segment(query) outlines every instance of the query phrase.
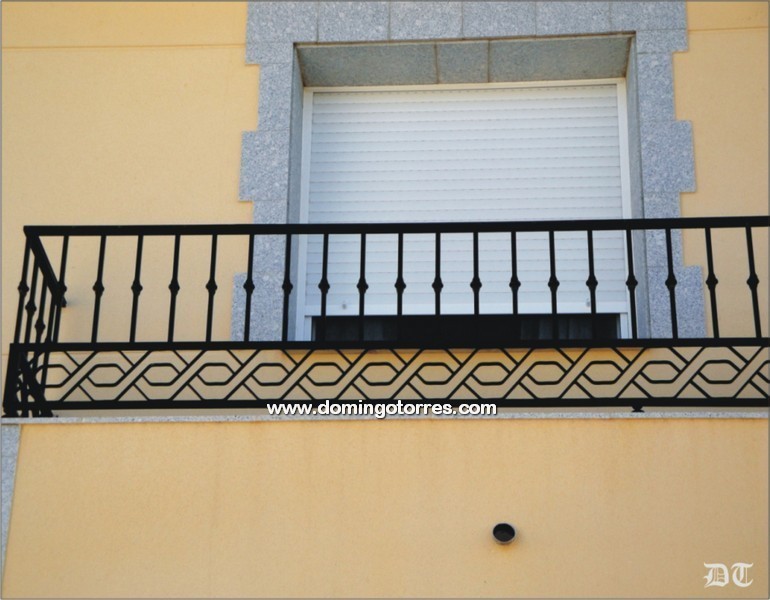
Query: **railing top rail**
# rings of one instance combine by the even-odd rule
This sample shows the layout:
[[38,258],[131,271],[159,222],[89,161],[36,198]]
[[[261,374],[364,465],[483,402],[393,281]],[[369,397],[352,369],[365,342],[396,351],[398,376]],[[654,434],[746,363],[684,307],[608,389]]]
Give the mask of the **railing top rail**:
[[336,234],[459,233],[490,232],[603,231],[722,228],[770,227],[770,216],[766,215],[748,216],[671,218],[665,219],[627,219],[475,222],[367,223],[295,224],[212,224],[154,225],[60,225],[24,226],[27,237],[60,236],[125,236],[206,235],[241,235]]

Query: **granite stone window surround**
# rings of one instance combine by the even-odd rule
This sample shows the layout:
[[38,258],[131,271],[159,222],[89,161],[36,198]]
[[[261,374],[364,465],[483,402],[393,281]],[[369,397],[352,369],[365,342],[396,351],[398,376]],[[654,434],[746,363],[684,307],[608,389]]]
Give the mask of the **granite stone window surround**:
[[[680,216],[679,193],[695,190],[691,123],[674,118],[672,53],[687,50],[685,2],[554,2],[255,2],[248,5],[246,62],[261,65],[257,130],[243,133],[240,190],[241,200],[252,202],[254,223],[297,222],[299,209],[303,87],[313,86],[397,85],[565,80],[625,77],[627,84],[632,216],[654,218]],[[670,334],[665,241],[663,231],[641,234],[635,239],[637,272],[649,275],[638,289],[641,335],[667,338]],[[255,243],[253,313],[260,316],[252,325],[252,339],[280,339],[284,242],[267,238]],[[689,338],[705,335],[705,321],[701,268],[683,266],[681,235],[673,236],[680,336]],[[232,337],[242,340],[244,291],[242,275],[235,282]]]

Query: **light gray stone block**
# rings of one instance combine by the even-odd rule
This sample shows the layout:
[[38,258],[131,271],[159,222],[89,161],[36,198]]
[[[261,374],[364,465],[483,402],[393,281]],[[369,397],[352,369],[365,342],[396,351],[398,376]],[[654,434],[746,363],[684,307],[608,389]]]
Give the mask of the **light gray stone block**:
[[637,230],[632,233],[632,245],[633,249],[632,256],[635,277],[638,283],[637,287],[635,291],[636,296],[637,316],[637,333],[639,337],[649,337],[650,333],[650,317],[648,303],[647,266],[646,253],[645,232]]
[[285,202],[275,201],[253,201],[253,223],[258,224],[282,224],[287,222],[286,213],[287,208]]
[[[649,268],[667,269],[668,265],[665,230],[647,230],[645,233],[645,238],[647,253],[647,264]],[[680,230],[672,230],[672,258],[673,268],[677,274],[682,267],[683,263],[682,237]]]
[[279,63],[288,64],[292,62],[294,51],[294,44],[290,41],[282,41],[280,42],[256,42],[247,44],[246,51],[246,62],[250,64],[263,64]]
[[290,130],[260,130],[256,132],[245,132],[242,137],[242,151],[240,189],[240,197],[244,200],[270,200],[286,202],[288,190],[288,163]]
[[[675,290],[677,322],[679,338],[705,337],[706,330],[702,272],[700,267],[694,266],[682,268],[676,275],[677,283]],[[669,291],[665,284],[667,277],[667,270],[658,268],[648,268],[650,298],[649,303],[651,314],[651,337],[668,338],[672,336],[670,297]]]
[[674,120],[674,96],[671,54],[647,54],[637,55],[637,72],[639,96],[638,97],[640,118],[645,121],[651,121]]
[[300,72],[299,62],[296,58],[293,73],[292,90],[291,126],[290,139],[289,172],[289,213],[283,217],[288,218],[288,222],[299,222],[299,212],[300,202],[302,154],[304,89]]
[[536,34],[536,2],[501,2],[469,1],[463,3],[463,26],[462,36],[466,38],[529,36]]
[[1,472],[2,478],[0,490],[0,503],[2,515],[2,545],[0,557],[0,573],[2,573],[5,560],[8,534],[15,482],[15,478],[19,447],[20,439],[20,425],[4,425],[0,426],[0,444],[2,452]]
[[641,170],[641,149],[639,128],[638,85],[636,73],[636,47],[635,40],[631,40],[626,77],[627,91],[627,104],[629,144],[631,214],[632,218],[640,218],[644,216]]
[[248,2],[247,31],[247,46],[256,43],[273,41],[312,42],[317,40],[317,29],[318,3],[298,1],[290,2],[260,2]]
[[[768,408],[723,411],[705,410],[679,411],[667,410],[654,413],[655,407],[651,407],[642,413],[634,413],[625,408],[612,408],[598,412],[588,412],[584,411],[568,412],[539,411],[531,412],[515,409],[511,412],[499,410],[496,415],[455,415],[447,418],[462,420],[477,419],[527,420],[532,419],[573,419],[577,420],[596,419],[610,420],[615,419],[635,419],[639,420],[656,419],[660,420],[677,419],[729,419],[744,420],[755,419],[768,420]],[[225,414],[177,415],[171,416],[134,414],[130,416],[62,417],[54,419],[38,419],[34,422],[39,425],[52,424],[83,424],[170,423],[178,422],[191,423],[252,423],[286,421],[328,421],[339,420],[360,421],[367,420],[380,422],[375,415],[329,415],[289,416],[247,412],[240,414]],[[424,419],[423,415],[393,415],[388,418],[405,420]]]
[[560,38],[550,39],[490,41],[490,81],[497,82],[622,77],[626,71],[626,63],[630,38],[621,36],[597,38]]
[[681,216],[680,211],[680,196],[678,192],[659,192],[655,194],[649,194],[644,197],[644,214],[645,218],[678,218]]
[[397,40],[416,40],[458,38],[462,36],[463,2],[390,2],[390,39]]
[[[249,325],[249,341],[276,341],[281,339],[283,291],[281,287],[283,279],[283,249],[285,245],[280,237],[274,236],[265,237],[261,236],[255,238],[255,254],[252,277],[255,286],[251,300],[251,311]],[[233,340],[244,340],[246,292],[243,286],[246,280],[246,273],[239,273],[233,279],[233,310],[231,320],[231,335]]]
[[[299,58],[297,57],[294,67],[294,77],[292,91],[292,112],[291,145],[289,160],[289,199],[285,218],[288,222],[295,223],[300,222],[302,153],[303,125],[303,87],[300,72]],[[299,262],[299,245],[297,236],[294,236],[292,243],[292,256],[295,257],[291,264],[290,277],[295,284],[295,292],[289,296],[289,310],[291,315],[296,315],[298,302],[303,301],[298,298]],[[295,319],[291,318],[289,324],[289,331],[290,339],[296,339],[295,332]]]
[[685,121],[648,123],[644,121],[641,124],[641,141],[644,195],[660,192],[677,191],[694,191],[694,165],[691,122]]
[[299,46],[298,51],[302,67],[305,86],[391,85],[432,84],[437,82],[435,51],[432,44],[395,44],[389,45],[355,46]]
[[619,0],[611,3],[610,10],[612,28],[617,31],[664,30],[671,29],[686,29],[686,18],[685,1],[638,1],[634,2]]
[[389,2],[346,2],[321,2],[319,6],[318,37],[319,42],[334,42],[375,41],[388,39],[389,9]]
[[557,35],[581,33],[602,33],[611,31],[610,20],[610,2],[594,1],[575,2],[571,1],[539,1],[537,5],[537,35]]
[[[253,295],[251,339],[264,341],[281,340],[283,295],[282,285],[283,279],[285,242],[283,236],[260,236],[255,239],[255,252],[254,279],[255,289]],[[294,288],[293,295],[296,295],[297,282],[293,280]]]
[[639,31],[636,36],[638,53],[668,53],[687,50],[688,46],[687,31],[683,29],[677,30],[649,30]]
[[[275,280],[269,281],[270,290],[265,289],[265,278],[264,267],[260,267],[258,263],[262,262],[263,257],[258,257],[254,264],[252,277],[255,287],[251,299],[251,309],[249,321],[249,341],[277,341],[281,339],[281,296],[282,290]],[[231,319],[231,339],[235,341],[244,341],[246,292],[243,286],[246,280],[246,273],[241,273],[234,276],[233,287],[233,309]],[[271,294],[279,296],[274,298]]]
[[[245,322],[245,311],[246,293],[243,286],[247,277],[245,273],[235,274],[233,282],[232,300],[233,304],[231,316],[231,339],[235,341],[243,341]],[[253,305],[252,307],[252,314],[250,318],[250,324],[253,319]]]
[[438,83],[476,83],[487,82],[489,73],[488,56],[488,42],[450,42],[437,44],[438,74]]
[[258,130],[267,130],[286,129],[290,128],[292,90],[292,69],[283,64],[263,64],[260,69],[259,103],[258,118]]

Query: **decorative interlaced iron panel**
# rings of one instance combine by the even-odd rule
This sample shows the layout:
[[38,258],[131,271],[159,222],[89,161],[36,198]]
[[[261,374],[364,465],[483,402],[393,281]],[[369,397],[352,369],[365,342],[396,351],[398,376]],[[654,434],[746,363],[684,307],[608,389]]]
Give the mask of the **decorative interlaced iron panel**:
[[[430,400],[453,401],[486,400],[509,406],[613,405],[617,406],[672,405],[766,405],[770,383],[770,360],[767,347],[682,347],[656,348],[442,350],[208,349],[50,352],[46,379],[41,378],[46,357],[38,356],[34,379],[21,375],[17,382],[18,409],[35,405],[35,397],[42,392],[48,410],[75,408],[111,408],[264,406],[264,402],[286,400]],[[24,357],[34,366],[34,354]]]

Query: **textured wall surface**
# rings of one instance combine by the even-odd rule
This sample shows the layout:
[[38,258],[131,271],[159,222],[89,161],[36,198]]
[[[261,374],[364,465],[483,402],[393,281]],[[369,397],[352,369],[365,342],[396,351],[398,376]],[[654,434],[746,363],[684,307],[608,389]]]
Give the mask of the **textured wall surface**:
[[8,533],[14,488],[20,438],[20,427],[16,425],[3,425],[0,429],[0,449],[2,453],[1,463],[2,477],[0,492],[1,521],[2,547],[0,551],[0,575],[2,572],[6,551]]
[[[2,198],[3,355],[13,331],[24,245],[22,227],[31,224],[242,223],[251,221],[250,206],[237,202],[241,131],[255,127],[259,67],[244,63],[246,5],[226,3],[10,3],[2,5],[2,69],[3,165]],[[135,240],[109,241],[105,271],[111,280],[105,283],[103,339],[127,339]],[[62,321],[64,340],[88,334],[90,324],[98,242],[73,241],[67,274],[71,298]],[[153,241],[148,244],[145,257],[139,340],[166,330],[171,262],[170,245],[153,260]],[[200,337],[205,311],[205,272],[192,261],[194,254],[206,257],[206,243],[182,245],[181,256],[189,265],[180,276],[183,294],[189,294],[189,311],[178,322],[180,336]],[[222,262],[215,336],[229,338],[232,276],[245,268],[247,246],[225,247]],[[58,266],[59,242],[51,245],[53,262]]]
[[[674,56],[676,115],[692,121],[695,146],[696,191],[682,195],[683,216],[768,214],[768,7],[767,3],[747,2],[741,3],[701,2],[688,5],[690,51]],[[731,235],[714,235],[715,256],[724,258],[716,263],[718,311],[719,315],[747,315],[722,335],[752,335],[751,302],[747,284],[748,272],[745,234],[739,230]],[[754,253],[760,280],[768,281],[768,231],[754,231]],[[705,242],[702,235],[685,235],[684,257],[687,262],[703,255]],[[769,323],[767,288],[760,285],[760,304],[763,334],[767,335]]]
[[[718,597],[763,597],[767,592],[767,420],[761,419],[539,419],[212,423],[48,424],[23,426],[3,597],[402,597],[704,597],[704,562],[753,562],[751,588],[721,588]],[[510,522],[518,529],[518,539],[509,546],[496,545],[490,531],[498,522]]]

